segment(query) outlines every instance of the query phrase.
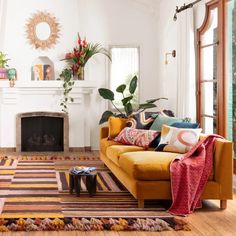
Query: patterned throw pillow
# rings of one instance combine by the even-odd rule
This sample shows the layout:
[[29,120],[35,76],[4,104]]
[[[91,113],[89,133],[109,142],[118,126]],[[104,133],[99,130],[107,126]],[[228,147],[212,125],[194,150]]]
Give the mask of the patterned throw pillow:
[[187,152],[198,142],[200,133],[201,133],[202,129],[187,129],[172,127],[165,125],[162,126],[161,134],[161,138],[160,142],[158,146],[155,150],[157,151],[172,152],[181,153],[185,153]]
[[151,126],[156,117],[160,115],[169,117],[170,116],[174,116],[174,114],[172,111],[168,110],[164,110],[162,111],[152,112],[142,111],[144,112],[135,113],[129,117],[127,123],[127,127],[129,127],[139,129],[149,129]]
[[146,148],[148,148],[150,143],[155,139],[159,132],[150,130],[137,129],[126,127],[120,133],[114,140],[114,141],[119,142],[123,144],[130,145],[134,145]]
[[134,114],[129,117],[127,123],[127,127],[129,127],[139,129],[149,129],[153,122],[155,118],[151,117],[154,115],[159,113],[156,112],[139,112],[141,113]]

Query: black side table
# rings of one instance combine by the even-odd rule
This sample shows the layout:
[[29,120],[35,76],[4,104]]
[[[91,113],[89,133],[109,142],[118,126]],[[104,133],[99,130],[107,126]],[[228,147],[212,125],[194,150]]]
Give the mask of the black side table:
[[75,190],[76,196],[80,196],[81,184],[81,177],[84,176],[85,176],[86,183],[85,184],[88,192],[90,196],[91,197],[95,195],[96,193],[96,183],[97,171],[94,171],[87,174],[81,173],[77,174],[69,173],[69,182],[70,194],[73,194],[73,190]]

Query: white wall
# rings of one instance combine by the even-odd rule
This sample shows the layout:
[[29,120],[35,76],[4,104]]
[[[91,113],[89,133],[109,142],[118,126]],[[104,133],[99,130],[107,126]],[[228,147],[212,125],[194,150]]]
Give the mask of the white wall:
[[[64,57],[64,53],[71,49],[76,41],[77,32],[80,32],[81,36],[86,36],[89,41],[98,42],[107,47],[110,45],[131,45],[140,46],[141,59],[140,64],[140,97],[141,101],[151,98],[163,95],[163,90],[160,84],[162,83],[159,68],[158,64],[160,63],[159,57],[163,52],[158,53],[159,43],[160,37],[162,42],[166,41],[161,34],[156,34],[157,25],[164,29],[165,21],[163,18],[161,26],[157,21],[155,10],[152,6],[157,6],[155,1],[113,0],[42,0],[38,1],[26,0],[7,0],[6,23],[6,31],[4,37],[4,51],[11,59],[10,66],[16,68],[18,72],[18,83],[23,82],[29,85],[30,81],[30,73],[32,62],[39,56],[48,56],[54,63],[57,77],[60,71],[63,67],[63,63],[59,60]],[[36,50],[27,43],[25,28],[26,23],[30,16],[38,10],[46,10],[54,15],[59,21],[61,28],[59,42],[52,49],[45,51]],[[85,73],[86,80],[92,80],[98,87],[107,86],[108,76],[108,63],[104,56],[100,55],[90,61],[87,65]],[[90,118],[92,131],[92,148],[98,148],[99,127],[98,122],[102,113],[105,109],[106,105],[99,97],[97,91],[91,97],[92,105],[89,109]],[[175,91],[168,91],[166,95],[170,98],[169,102],[174,104]],[[174,72],[167,71],[168,79],[171,83]],[[166,104],[166,108],[171,108],[175,106]],[[165,32],[169,31],[171,27],[168,27]],[[173,48],[170,44],[168,50]],[[171,38],[175,34],[169,34]],[[79,117],[85,114],[77,114]],[[16,119],[11,116],[11,120]],[[10,147],[12,142],[8,142]]]
[[[172,110],[176,113],[177,97],[177,72],[178,52],[177,48],[178,44],[177,40],[178,36],[178,21],[174,22],[173,19],[174,14],[176,5],[179,5],[179,1],[175,0],[168,1],[164,0],[160,0],[157,16],[156,23],[157,21],[156,27],[158,39],[157,43],[158,47],[158,59],[157,63],[158,73],[158,86],[160,90],[161,95],[168,98],[168,108]],[[176,49],[177,53],[176,59],[170,56],[168,58],[170,64],[165,65],[165,53],[173,52],[171,51]]]
[[[177,91],[178,83],[178,72],[179,70],[178,65],[180,65],[180,56],[181,50],[179,47],[179,40],[183,39],[187,36],[180,33],[180,28],[179,21],[173,21],[173,17],[175,12],[176,6],[181,7],[184,3],[187,4],[193,1],[189,0],[159,0],[159,7],[157,12],[156,27],[158,39],[158,59],[157,63],[158,75],[158,87],[161,88],[159,92],[164,96],[168,97],[169,99],[168,107],[174,111],[177,115],[177,107],[178,89]],[[195,32],[202,24],[204,19],[205,13],[205,3],[209,0],[206,0],[201,2],[194,6],[194,24]],[[164,64],[164,57],[166,52],[170,52],[175,49],[177,52],[177,57],[175,58],[170,57],[169,62],[171,62],[167,65]],[[180,13],[176,15],[178,17],[184,13]]]

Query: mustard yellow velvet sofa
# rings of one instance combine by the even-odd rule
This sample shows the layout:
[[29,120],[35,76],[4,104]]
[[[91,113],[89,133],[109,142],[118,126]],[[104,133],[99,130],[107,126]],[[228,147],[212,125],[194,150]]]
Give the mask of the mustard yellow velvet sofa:
[[[127,145],[123,145],[112,140],[108,140],[109,128],[103,126],[100,130],[100,158],[103,162],[128,190],[138,201],[138,205],[140,208],[144,207],[144,200],[151,199],[171,199],[171,192],[169,167],[172,159],[176,157],[177,153],[163,152],[158,152],[151,150],[145,150],[141,147]],[[214,161],[214,165],[212,173],[209,178],[201,199],[220,199],[220,208],[225,209],[227,206],[227,200],[233,198],[233,151],[232,142],[226,140],[218,139],[215,144]]]

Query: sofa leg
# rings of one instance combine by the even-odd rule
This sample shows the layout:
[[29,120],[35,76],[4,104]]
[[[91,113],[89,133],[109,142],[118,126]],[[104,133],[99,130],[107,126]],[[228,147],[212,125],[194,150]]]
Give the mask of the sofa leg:
[[144,200],[142,199],[138,199],[138,208],[144,208]]
[[227,207],[227,200],[220,200],[220,208],[222,209],[226,209]]

